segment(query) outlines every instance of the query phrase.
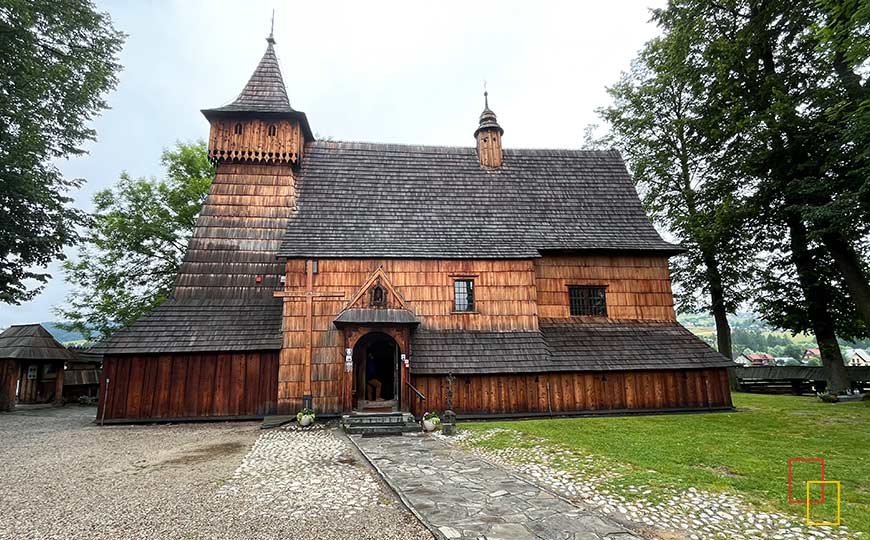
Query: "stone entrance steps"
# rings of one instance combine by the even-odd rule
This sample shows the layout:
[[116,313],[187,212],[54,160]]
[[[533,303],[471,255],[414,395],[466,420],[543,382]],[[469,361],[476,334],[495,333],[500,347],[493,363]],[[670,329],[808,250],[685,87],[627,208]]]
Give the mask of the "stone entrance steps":
[[400,435],[404,433],[417,432],[421,430],[420,424],[416,422],[412,414],[404,412],[377,412],[375,413],[354,413],[342,416],[341,425],[345,432],[349,434],[360,434],[364,436],[377,436]]

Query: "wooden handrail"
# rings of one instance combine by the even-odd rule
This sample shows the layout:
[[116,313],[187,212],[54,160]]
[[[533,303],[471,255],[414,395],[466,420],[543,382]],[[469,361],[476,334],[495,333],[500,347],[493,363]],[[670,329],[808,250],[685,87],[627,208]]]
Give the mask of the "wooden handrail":
[[406,381],[405,383],[421,400],[425,401],[426,399],[425,395],[420,392],[417,388],[413,386],[410,382]]

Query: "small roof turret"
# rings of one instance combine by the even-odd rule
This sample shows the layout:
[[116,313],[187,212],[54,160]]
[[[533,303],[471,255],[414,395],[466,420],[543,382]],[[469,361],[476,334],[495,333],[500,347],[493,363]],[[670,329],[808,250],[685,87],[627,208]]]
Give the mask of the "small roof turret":
[[484,91],[485,103],[485,107],[480,116],[479,122],[479,126],[473,135],[476,137],[480,131],[487,129],[494,129],[498,130],[500,135],[503,135],[504,131],[498,124],[496,114],[488,107],[488,92]]

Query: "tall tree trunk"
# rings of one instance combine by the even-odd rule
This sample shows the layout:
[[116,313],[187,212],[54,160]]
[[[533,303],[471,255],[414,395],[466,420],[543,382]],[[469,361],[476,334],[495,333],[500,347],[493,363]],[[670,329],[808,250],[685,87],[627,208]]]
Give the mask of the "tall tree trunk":
[[[725,292],[718,262],[713,254],[706,250],[701,250],[706,269],[706,274],[710,292],[711,310],[716,326],[717,346],[718,352],[730,360],[733,360],[731,328],[727,318],[727,312],[725,304]],[[732,390],[737,390],[739,385],[734,368],[728,368],[729,384]]]
[[822,241],[837,264],[844,278],[850,294],[868,328],[870,328],[870,284],[863,270],[861,261],[849,242],[839,233],[829,232],[822,235]]
[[[733,359],[731,332],[730,325],[727,319],[727,311],[725,305],[723,283],[714,259],[711,266],[711,262],[706,262],[707,266],[708,283],[710,287],[711,311],[715,321],[717,337],[717,345],[719,353],[727,358]],[[707,258],[705,255],[705,262]]]
[[[771,139],[772,155],[769,159],[772,177],[785,193],[784,221],[789,230],[789,240],[792,261],[797,272],[799,283],[805,299],[808,316],[819,347],[823,365],[828,373],[828,392],[839,393],[849,386],[848,376],[836,338],[834,323],[828,305],[826,288],[819,278],[816,262],[809,248],[809,240],[806,227],[797,208],[802,202],[789,195],[790,185],[795,172],[782,167],[791,162],[782,132],[774,129]],[[780,27],[774,26],[767,12],[767,4],[763,3],[752,7],[751,25],[759,27],[755,33],[757,40],[751,45],[761,62],[761,73],[765,81],[758,90],[757,95],[761,110],[770,111],[773,104],[773,90],[779,86],[774,55],[777,40],[784,30]]]
[[835,394],[845,391],[849,386],[848,375],[835,333],[833,319],[828,308],[827,295],[816,271],[816,264],[808,247],[808,237],[806,227],[797,211],[790,210],[786,219],[789,230],[792,261],[797,271],[799,283],[805,298],[807,310],[820,352],[822,363],[826,370],[828,377],[827,391]]

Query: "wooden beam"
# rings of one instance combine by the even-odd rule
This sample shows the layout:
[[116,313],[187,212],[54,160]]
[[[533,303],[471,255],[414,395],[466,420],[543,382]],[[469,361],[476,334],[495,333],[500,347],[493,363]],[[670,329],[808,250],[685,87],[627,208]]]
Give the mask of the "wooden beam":
[[63,397],[64,375],[64,364],[65,363],[61,362],[58,367],[56,373],[55,392],[55,396],[54,405],[63,405]]
[[304,371],[304,383],[303,392],[304,396],[312,396],[312,382],[311,373],[313,358],[313,296],[310,294],[313,290],[313,263],[310,259],[306,261],[306,287],[307,291],[306,300],[306,347]]

